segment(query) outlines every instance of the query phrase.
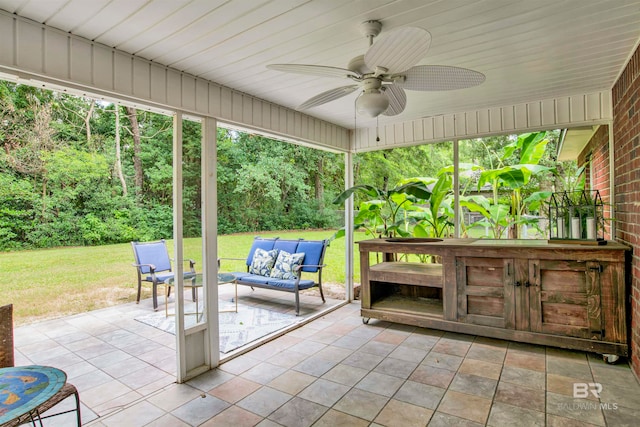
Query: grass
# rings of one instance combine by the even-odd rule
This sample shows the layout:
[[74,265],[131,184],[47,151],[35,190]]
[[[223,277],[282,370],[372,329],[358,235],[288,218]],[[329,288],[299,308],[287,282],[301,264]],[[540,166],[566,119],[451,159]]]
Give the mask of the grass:
[[[48,319],[61,317],[133,301],[136,297],[137,283],[135,270],[132,266],[133,256],[130,243],[92,247],[71,247],[0,253],[0,305],[14,303],[14,324],[20,325]],[[296,231],[227,235],[218,237],[218,257],[245,258],[255,235],[266,237],[317,239],[327,239],[333,234],[332,230],[316,231]],[[345,239],[339,239],[332,242],[325,255],[326,267],[323,271],[323,283],[345,284]],[[194,259],[199,272],[202,267],[201,238],[184,239],[184,257]],[[229,261],[222,264],[221,271],[243,271],[246,267],[243,261]],[[354,249],[354,281],[359,282],[359,259],[357,245]],[[142,299],[151,297],[151,285],[143,285]],[[173,241],[167,241],[169,252],[173,254]],[[355,240],[367,238],[359,234]]]

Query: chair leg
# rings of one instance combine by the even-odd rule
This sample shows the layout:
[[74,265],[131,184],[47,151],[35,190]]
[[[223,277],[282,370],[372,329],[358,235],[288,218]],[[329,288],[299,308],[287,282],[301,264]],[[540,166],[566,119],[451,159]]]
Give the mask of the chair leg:
[[80,401],[79,394],[76,389],[76,391],[74,394],[76,403],[77,421],[77,426],[80,427],[81,427],[82,424],[81,419],[81,414]]
[[318,286],[321,298],[324,304],[324,302],[326,302],[325,298],[323,294],[323,291],[321,283],[319,283]]
[[297,289],[295,291],[295,298],[296,312],[296,316],[300,315],[299,314],[299,293]]
[[141,296],[141,282],[139,278],[138,283],[138,287],[136,303],[139,304],[139,303]]
[[157,311],[158,306],[157,297],[157,285],[158,285],[154,280],[152,287],[152,295],[153,301],[154,311]]

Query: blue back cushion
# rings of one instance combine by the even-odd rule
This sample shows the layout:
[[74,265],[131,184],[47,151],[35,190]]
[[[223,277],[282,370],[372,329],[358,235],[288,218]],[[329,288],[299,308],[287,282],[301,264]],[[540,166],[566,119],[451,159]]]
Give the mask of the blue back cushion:
[[296,249],[298,245],[298,241],[296,240],[277,240],[274,245],[274,249],[281,250],[283,250],[291,254],[295,253],[298,251]]
[[[133,245],[138,264],[152,264],[156,266],[155,271],[157,272],[171,270],[171,265],[169,255],[164,241],[159,242],[136,244]],[[141,269],[141,273],[146,274],[150,272],[150,268],[144,265]]]
[[[299,242],[296,252],[301,253],[305,253],[303,264],[308,265],[317,265],[321,264],[325,245],[325,241],[305,241],[303,240]],[[303,267],[302,271],[314,273],[318,271],[318,268],[314,267]]]
[[268,251],[272,250],[274,247],[274,243],[278,240],[274,239],[267,239],[255,238],[247,258],[246,261],[246,265],[249,266],[251,265],[255,251],[258,248]]

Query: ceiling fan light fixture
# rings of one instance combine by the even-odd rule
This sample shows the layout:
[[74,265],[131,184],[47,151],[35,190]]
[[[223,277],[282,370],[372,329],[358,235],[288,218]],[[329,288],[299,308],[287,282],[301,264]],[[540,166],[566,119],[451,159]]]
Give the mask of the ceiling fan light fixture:
[[376,117],[385,112],[389,106],[389,100],[387,96],[377,89],[367,89],[356,99],[356,110],[358,114],[362,114],[371,117]]

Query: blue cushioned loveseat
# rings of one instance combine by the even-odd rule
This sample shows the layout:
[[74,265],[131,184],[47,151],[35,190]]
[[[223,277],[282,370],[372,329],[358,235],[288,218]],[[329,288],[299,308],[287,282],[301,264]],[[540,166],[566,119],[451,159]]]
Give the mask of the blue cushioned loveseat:
[[[299,315],[299,291],[318,286],[322,301],[325,302],[322,287],[322,275],[323,261],[328,240],[312,240],[271,239],[256,237],[245,261],[247,268],[246,272],[233,272],[237,279],[237,284],[260,288],[291,292],[295,294],[296,315]],[[221,262],[238,258],[219,258],[218,263],[222,270]],[[318,280],[313,280],[313,273]],[[304,280],[301,276],[306,272]]]

